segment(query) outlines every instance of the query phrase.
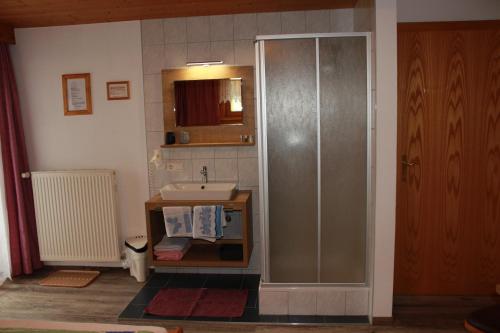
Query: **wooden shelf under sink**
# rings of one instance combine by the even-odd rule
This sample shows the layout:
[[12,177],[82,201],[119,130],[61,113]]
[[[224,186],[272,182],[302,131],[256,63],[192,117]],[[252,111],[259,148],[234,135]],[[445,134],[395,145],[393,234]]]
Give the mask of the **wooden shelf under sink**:
[[243,260],[221,260],[219,257],[219,251],[220,243],[216,244],[193,244],[181,261],[171,261],[153,260],[153,266],[159,266],[184,267],[246,267],[249,265]]
[[[163,200],[159,194],[150,199],[145,203],[148,238],[148,262],[154,266],[187,267],[230,267],[241,268],[248,267],[253,246],[252,227],[252,192],[247,190],[237,191],[231,200]],[[203,240],[193,239],[191,247],[180,261],[176,261],[156,260],[153,252],[154,246],[162,239],[165,234],[165,229],[162,211],[162,207],[173,206],[196,206],[198,205],[223,205],[225,210],[241,212],[241,239],[218,239],[213,243]],[[243,249],[243,260],[224,260],[220,259],[219,252],[220,246],[226,244],[241,244]]]

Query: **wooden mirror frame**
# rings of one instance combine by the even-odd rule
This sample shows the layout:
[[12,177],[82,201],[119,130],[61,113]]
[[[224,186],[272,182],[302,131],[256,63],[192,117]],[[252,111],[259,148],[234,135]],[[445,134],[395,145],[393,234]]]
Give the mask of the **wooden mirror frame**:
[[[162,81],[164,128],[164,132],[174,132],[176,136],[176,144],[172,145],[164,145],[161,147],[196,146],[226,146],[253,145],[255,141],[251,142],[241,142],[240,135],[251,135],[255,137],[254,82],[254,70],[252,66],[227,66],[219,65],[205,67],[201,66],[173,69],[162,70]],[[222,124],[215,126],[190,126],[188,127],[176,126],[174,107],[175,96],[174,87],[174,81],[189,80],[223,79],[233,77],[242,77],[243,125]],[[190,144],[178,144],[181,131],[187,131],[190,135]]]

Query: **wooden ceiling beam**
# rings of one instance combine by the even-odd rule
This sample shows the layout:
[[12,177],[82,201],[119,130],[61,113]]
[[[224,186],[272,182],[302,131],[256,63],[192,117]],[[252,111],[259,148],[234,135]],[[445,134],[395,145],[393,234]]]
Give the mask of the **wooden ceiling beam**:
[[14,28],[10,26],[0,24],[0,43],[15,44],[15,39]]
[[0,22],[18,28],[92,23],[160,18],[232,14],[256,12],[266,12],[304,10],[350,8],[354,7],[356,0],[109,0],[105,1],[99,0],[33,0],[29,2],[13,1],[7,0],[7,3],[2,5],[0,13]]

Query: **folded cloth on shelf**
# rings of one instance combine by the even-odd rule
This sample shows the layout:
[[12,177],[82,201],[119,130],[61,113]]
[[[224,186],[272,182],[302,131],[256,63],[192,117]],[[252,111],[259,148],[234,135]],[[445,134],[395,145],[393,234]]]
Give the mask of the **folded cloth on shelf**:
[[171,238],[166,235],[165,235],[161,241],[154,246],[154,250],[156,251],[169,250],[175,251],[176,250],[182,250],[190,246],[190,238],[180,238],[182,237]]
[[156,258],[156,260],[162,260],[177,261],[182,260],[183,256],[184,256],[188,249],[187,247],[186,249],[182,250],[168,250],[154,251],[154,254]]
[[192,218],[191,207],[187,206],[180,206],[176,207],[163,207],[163,212],[165,223],[165,227],[168,237],[191,237],[193,233],[192,222]]
[[203,239],[214,243],[216,239],[223,236],[222,227],[225,222],[225,218],[223,210],[223,206],[219,205],[213,205],[209,206],[195,206],[193,209],[193,238]]
[[157,260],[181,260],[190,247],[191,246],[191,242],[190,238],[169,238],[166,234],[159,243],[154,246],[154,254]]

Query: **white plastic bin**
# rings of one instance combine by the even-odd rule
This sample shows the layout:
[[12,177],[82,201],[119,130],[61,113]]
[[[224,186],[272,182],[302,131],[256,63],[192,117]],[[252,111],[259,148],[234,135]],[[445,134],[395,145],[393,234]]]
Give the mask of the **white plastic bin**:
[[142,236],[135,237],[129,238],[125,241],[126,251],[126,256],[128,265],[130,269],[130,275],[136,278],[137,282],[145,282],[148,274],[147,261],[147,241],[146,237]]

